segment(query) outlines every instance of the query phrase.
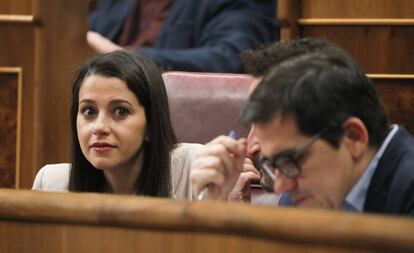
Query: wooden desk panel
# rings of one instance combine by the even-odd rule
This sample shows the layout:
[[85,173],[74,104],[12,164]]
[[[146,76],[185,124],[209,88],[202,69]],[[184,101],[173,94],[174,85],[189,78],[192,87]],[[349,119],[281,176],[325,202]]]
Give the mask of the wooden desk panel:
[[301,37],[309,37],[324,38],[344,48],[364,69],[368,73],[405,74],[410,74],[414,73],[414,65],[411,63],[414,56],[414,26],[327,26],[301,26]]
[[[384,19],[391,18],[396,18],[400,19],[405,18],[412,18],[414,13],[414,2],[411,0],[345,0],[347,1],[339,0],[300,0],[301,4],[301,17],[304,18],[380,18]],[[286,0],[291,1],[293,0]]]
[[[33,145],[35,136],[34,132],[35,126],[34,107],[34,94],[35,90],[34,73],[34,55],[35,41],[34,39],[35,31],[32,25],[0,24],[0,35],[3,39],[0,40],[0,69],[2,69],[2,74],[9,74],[14,75],[17,82],[17,72],[10,72],[10,69],[14,69],[18,68],[22,71],[18,74],[21,79],[21,94],[19,107],[15,106],[14,116],[18,122],[16,122],[16,127],[19,126],[21,130],[16,132],[16,143],[10,145],[3,147],[8,150],[9,154],[14,153],[16,164],[16,171],[20,171],[20,176],[9,180],[13,180],[13,183],[2,184],[2,186],[12,187],[19,187],[26,182],[33,181],[34,168],[33,153]],[[13,95],[5,97],[12,103],[17,102],[17,92]],[[21,116],[18,118],[18,108],[21,112]],[[22,167],[26,169],[23,171],[19,170]],[[11,169],[10,163],[7,168]]]
[[[83,0],[44,0],[40,1],[30,0],[2,0],[0,4],[0,67],[20,67],[23,72],[22,82],[21,129],[17,145],[18,149],[15,154],[16,163],[21,165],[21,172],[15,187],[30,188],[38,169],[47,163],[65,162],[69,160],[70,141],[69,110],[71,94],[71,83],[74,73],[81,63],[92,54],[86,43],[87,21],[87,2]],[[9,146],[8,150],[13,150],[15,146]]]
[[414,135],[414,78],[412,79],[372,79],[373,82],[380,95],[387,112],[389,116],[390,123],[395,123],[403,125],[410,133]]
[[294,244],[290,241],[267,239],[221,233],[211,233],[196,231],[190,231],[146,229],[111,226],[92,226],[75,224],[47,223],[0,221],[0,244],[5,252],[12,253],[28,252],[39,253],[73,252],[80,253],[98,252],[103,253],[115,252],[130,253],[142,252],[161,253],[203,253],[212,252],[229,253],[233,252],[242,253],[260,252],[317,253],[363,253],[372,251],[357,249],[342,249],[338,247],[326,245],[318,245],[310,243],[300,243]]
[[16,151],[18,127],[18,110],[19,82],[20,77],[18,71],[14,71],[11,69],[0,68],[0,143],[0,187],[5,188],[14,188],[16,179]]
[[25,15],[31,15],[33,12],[33,0],[1,0],[0,3],[0,15],[4,14]]
[[336,253],[355,252],[411,252],[414,248],[414,223],[413,219],[389,216],[348,214],[334,211],[288,208],[269,208],[240,204],[208,201],[196,202],[176,201],[168,199],[131,196],[119,196],[107,194],[52,193],[10,190],[0,190],[0,249],[10,253],[19,252],[152,252],[249,252],[298,252],[332,252]]

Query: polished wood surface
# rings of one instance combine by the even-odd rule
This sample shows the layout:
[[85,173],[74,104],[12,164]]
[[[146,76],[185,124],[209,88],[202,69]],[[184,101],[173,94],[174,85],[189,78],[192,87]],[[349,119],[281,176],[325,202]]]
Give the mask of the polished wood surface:
[[[20,138],[15,145],[19,148],[15,154],[21,172],[15,187],[30,188],[38,169],[45,164],[68,161],[70,146],[69,109],[71,92],[71,82],[75,71],[83,61],[92,54],[86,43],[87,19],[87,6],[86,1],[82,0],[67,1],[63,0],[23,0],[19,1],[9,0],[2,0],[0,4],[0,62],[0,68],[15,67],[21,68],[23,72],[22,85],[21,125],[21,133]],[[14,150],[11,145],[10,150]]]
[[98,194],[51,193],[9,190],[0,190],[0,247],[8,252],[164,252],[242,252],[254,251],[265,252],[411,252],[414,248],[414,223],[412,219],[387,216],[361,215],[345,214],[340,212],[300,209],[255,207],[249,205],[218,202],[183,202],[166,199]]
[[283,25],[281,39],[290,39],[298,37],[317,37],[327,39],[345,48],[368,73],[385,74],[414,74],[414,68],[410,61],[414,56],[414,1],[408,0],[351,0],[347,1],[331,0],[303,0],[299,1],[279,0],[278,5],[278,15]]
[[401,74],[370,74],[366,75],[370,78],[379,79],[414,79],[414,74],[405,74],[407,75]]
[[385,108],[389,116],[389,122],[392,124],[400,124],[409,130],[414,136],[414,75],[370,74],[368,76],[374,84],[380,95]]
[[[344,1],[340,0],[301,0],[300,16],[304,18],[370,18],[393,19],[413,18],[414,10],[414,5],[412,0],[348,0]],[[285,2],[290,0],[281,0]]]
[[277,0],[277,15],[280,27],[280,40],[288,40],[293,39],[298,37],[299,33],[299,26],[297,21],[300,17],[300,11],[301,9],[300,0]]
[[384,105],[389,116],[390,123],[397,123],[402,125],[410,131],[414,136],[414,79],[395,79],[375,78],[371,78],[377,89],[380,95]]
[[[22,71],[22,78],[21,109],[22,113],[20,121],[16,124],[21,126],[20,137],[20,143],[17,143],[10,147],[7,147],[9,151],[14,152],[14,147],[18,146],[20,150],[17,150],[15,156],[16,162],[21,164],[15,169],[19,170],[22,166],[26,170],[21,173],[22,178],[33,179],[33,140],[35,133],[33,128],[34,114],[34,96],[33,96],[35,88],[34,81],[34,68],[33,64],[34,60],[34,52],[35,44],[34,40],[35,32],[31,25],[0,24],[0,32],[2,39],[0,41],[0,69],[19,67]],[[18,153],[21,154],[20,159],[17,159]],[[16,188],[20,182],[13,184]],[[7,99],[13,99],[13,97],[7,97]],[[15,115],[17,116],[18,111],[15,111]]]
[[28,15],[32,14],[35,1],[33,0],[3,0],[1,1],[0,2],[0,14],[7,14],[24,15]]
[[408,0],[300,0],[278,0],[278,14],[283,24],[281,32],[281,39],[285,40],[300,37],[307,37],[324,38],[344,48],[367,73],[372,77],[386,108],[392,123],[397,123],[406,126],[409,131],[414,134],[414,126],[412,109],[414,108],[414,80],[414,66],[412,62],[414,55],[414,1]]
[[18,124],[19,120],[19,106],[21,106],[21,100],[19,99],[21,95],[21,69],[17,68],[0,68],[0,148],[0,187],[14,188],[19,174],[17,170],[19,167],[16,163],[18,159],[16,154],[17,148],[19,128]]
[[308,37],[324,38],[337,44],[345,49],[364,69],[367,73],[390,74],[414,74],[414,65],[411,63],[414,56],[414,25],[410,26],[334,26],[325,25],[320,26],[315,25],[313,26],[301,26],[301,36]]
[[31,24],[36,22],[35,17],[32,15],[8,15],[0,14],[0,23],[13,24]]
[[37,31],[36,38],[36,42],[40,45],[36,49],[36,54],[35,71],[38,76],[36,81],[40,84],[36,90],[36,97],[38,98],[35,104],[36,125],[35,126],[37,133],[35,141],[35,152],[34,169],[31,174],[24,183],[25,187],[31,187],[36,172],[45,164],[63,162],[68,161],[70,156],[70,130],[69,115],[71,99],[72,80],[76,71],[83,62],[92,55],[92,51],[87,45],[86,41],[87,23],[87,7],[84,0],[69,1],[63,0],[44,0],[39,2],[38,9],[41,18],[42,28]]
[[335,18],[320,18],[304,19],[302,18],[297,20],[298,24],[301,25],[384,25],[382,26],[389,25],[414,25],[414,19],[361,19],[349,18],[345,19]]

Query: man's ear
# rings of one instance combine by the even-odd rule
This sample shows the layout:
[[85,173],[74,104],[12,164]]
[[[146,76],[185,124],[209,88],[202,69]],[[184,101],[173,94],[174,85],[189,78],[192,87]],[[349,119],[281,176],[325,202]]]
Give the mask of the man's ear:
[[351,153],[352,157],[357,160],[362,157],[365,152],[369,146],[369,134],[367,129],[364,123],[359,118],[355,117],[350,117],[344,122],[342,126],[344,133],[343,139],[344,143],[348,149]]

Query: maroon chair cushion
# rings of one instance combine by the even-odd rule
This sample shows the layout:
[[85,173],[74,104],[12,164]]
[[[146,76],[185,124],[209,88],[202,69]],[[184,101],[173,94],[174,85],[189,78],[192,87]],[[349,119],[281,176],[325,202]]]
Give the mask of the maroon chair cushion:
[[239,123],[239,119],[240,113],[247,100],[247,93],[253,79],[250,75],[237,74],[207,73],[182,72],[165,72],[163,76],[168,94],[172,123],[179,142],[184,142],[205,143],[220,135],[226,135],[232,130],[237,130],[237,137],[246,137],[248,132],[248,128]]

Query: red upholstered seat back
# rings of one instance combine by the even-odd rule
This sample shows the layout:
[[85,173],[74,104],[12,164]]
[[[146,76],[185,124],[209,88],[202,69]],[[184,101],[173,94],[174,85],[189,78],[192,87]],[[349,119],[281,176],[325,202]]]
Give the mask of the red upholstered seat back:
[[239,74],[205,73],[183,72],[166,72],[163,75],[169,99],[170,110],[173,126],[179,142],[186,142],[205,143],[220,135],[227,135],[232,130],[236,130],[238,137],[246,137],[249,129],[238,122],[240,113],[247,100],[247,93],[253,79],[251,76]]

